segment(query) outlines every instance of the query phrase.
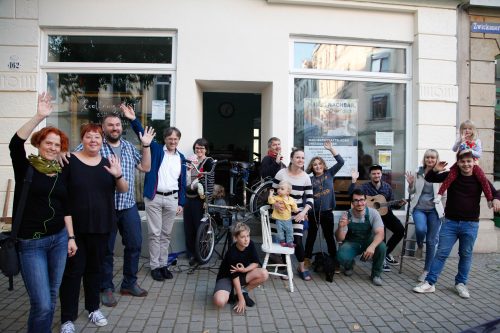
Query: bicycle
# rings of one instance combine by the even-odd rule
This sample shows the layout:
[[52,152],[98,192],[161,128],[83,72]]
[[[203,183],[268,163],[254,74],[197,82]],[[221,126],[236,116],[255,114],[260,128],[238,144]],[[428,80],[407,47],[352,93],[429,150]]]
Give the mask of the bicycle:
[[[260,208],[265,205],[267,205],[268,195],[269,190],[272,188],[272,177],[267,177],[249,186],[250,171],[254,169],[255,164],[246,162],[231,162],[230,175],[230,185],[229,194],[232,199],[236,199],[238,203],[242,203],[243,206],[247,207],[247,192],[250,193],[250,199],[248,205],[248,211],[257,218],[260,218]],[[239,196],[240,194],[242,199],[240,200]]]
[[[238,219],[238,213],[243,213],[244,222],[253,217],[255,211],[247,209],[246,202],[246,190],[243,192],[243,206],[237,205],[219,205],[211,204],[209,196],[205,195],[204,215],[197,230],[195,244],[195,256],[199,264],[205,264],[209,262],[214,252],[218,254],[220,258],[223,258],[225,252],[231,243],[231,235],[230,228],[232,221]],[[256,207],[259,203],[260,195],[265,192],[266,200],[262,205],[267,204],[268,187],[272,186],[270,182],[261,182],[252,193],[251,203]],[[229,223],[225,223],[217,220],[215,210],[224,211],[228,214],[230,214]],[[202,172],[194,165],[191,166],[201,175],[213,175],[218,161],[214,160],[211,170]],[[225,236],[225,241],[221,253],[216,251],[215,247]],[[208,177],[205,177],[205,188],[207,188],[208,181]],[[242,162],[236,162],[235,166],[239,169],[238,165]],[[246,189],[251,190],[246,187],[246,179],[243,183]],[[260,206],[256,209],[260,209]]]

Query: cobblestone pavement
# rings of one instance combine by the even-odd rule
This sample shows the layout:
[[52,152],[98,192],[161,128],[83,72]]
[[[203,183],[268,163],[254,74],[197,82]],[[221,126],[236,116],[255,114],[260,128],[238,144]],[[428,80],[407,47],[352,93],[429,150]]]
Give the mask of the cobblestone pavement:
[[[191,274],[186,274],[187,266],[186,260],[179,260],[179,265],[174,268],[174,279],[163,282],[155,281],[150,277],[146,259],[141,259],[139,284],[150,292],[146,298],[137,298],[115,294],[119,302],[115,308],[102,308],[109,321],[108,325],[100,328],[88,323],[87,314],[83,309],[83,299],[80,303],[80,315],[75,323],[77,332],[226,332],[454,332],[500,317],[500,254],[475,255],[469,283],[471,298],[467,300],[459,298],[453,287],[457,264],[457,258],[450,258],[439,280],[434,294],[416,294],[411,291],[418,273],[423,266],[423,261],[406,260],[403,273],[399,275],[395,268],[382,276],[384,284],[381,288],[373,286],[369,281],[370,263],[357,263],[352,278],[336,273],[333,283],[325,282],[322,276],[314,273],[312,282],[304,282],[295,275],[296,290],[293,294],[287,291],[285,281],[273,277],[263,286],[255,290],[253,296],[257,304],[243,315],[234,314],[229,305],[219,311],[212,305],[211,300],[218,263],[213,263],[210,268],[200,269]],[[25,332],[29,308],[29,302],[22,280],[19,275],[15,280],[15,291],[7,292],[7,278],[0,277],[0,332]],[[58,333],[60,313],[58,304],[53,331]],[[120,274],[115,269],[115,284],[120,282]],[[121,267],[122,259],[116,258],[117,267]]]

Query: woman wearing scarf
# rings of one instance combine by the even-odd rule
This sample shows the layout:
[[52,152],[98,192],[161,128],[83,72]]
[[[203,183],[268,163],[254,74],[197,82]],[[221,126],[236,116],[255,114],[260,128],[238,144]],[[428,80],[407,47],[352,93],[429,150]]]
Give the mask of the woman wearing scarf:
[[279,138],[273,137],[268,140],[268,151],[267,156],[264,157],[261,162],[260,172],[262,179],[269,178],[267,177],[273,178],[280,169],[286,168],[286,165],[282,162],[283,158],[281,154],[281,143]]
[[9,146],[15,177],[15,183],[13,215],[17,213],[17,209],[24,184],[24,179],[29,166],[33,167],[33,177],[30,185],[18,235],[18,249],[21,272],[30,300],[31,307],[28,322],[28,332],[51,332],[53,318],[59,287],[61,283],[67,256],[72,256],[76,253],[77,247],[75,242],[71,217],[69,211],[68,195],[65,176],[56,159],[61,150],[68,151],[68,138],[62,131],[53,127],[45,127],[31,136],[31,144],[38,149],[38,155],[31,155],[26,159],[25,142],[33,131],[52,111],[51,99],[50,95],[44,93],[39,95],[37,113],[16,132],[10,142]]

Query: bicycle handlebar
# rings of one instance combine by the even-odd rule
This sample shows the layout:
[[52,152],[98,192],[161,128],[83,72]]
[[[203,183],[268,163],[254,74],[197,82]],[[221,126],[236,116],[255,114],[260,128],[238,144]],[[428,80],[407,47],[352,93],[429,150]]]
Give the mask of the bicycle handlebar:
[[219,163],[227,162],[227,160],[223,160],[219,161],[214,159],[211,157],[206,157],[212,159],[213,163],[211,170],[207,171],[200,171],[200,170],[192,161],[188,160],[186,160],[186,165],[189,166],[193,167],[198,173],[202,175],[206,175],[213,174],[216,166]]

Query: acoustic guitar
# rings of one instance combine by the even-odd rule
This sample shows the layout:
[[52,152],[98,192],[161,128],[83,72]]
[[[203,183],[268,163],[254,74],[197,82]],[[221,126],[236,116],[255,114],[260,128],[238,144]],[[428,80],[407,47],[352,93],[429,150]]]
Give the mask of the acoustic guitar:
[[376,209],[380,214],[382,216],[386,215],[387,214],[389,209],[388,207],[403,200],[404,199],[396,200],[395,200],[387,202],[384,196],[380,194],[379,195],[371,196],[366,196],[366,203],[368,207]]

